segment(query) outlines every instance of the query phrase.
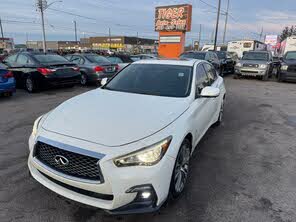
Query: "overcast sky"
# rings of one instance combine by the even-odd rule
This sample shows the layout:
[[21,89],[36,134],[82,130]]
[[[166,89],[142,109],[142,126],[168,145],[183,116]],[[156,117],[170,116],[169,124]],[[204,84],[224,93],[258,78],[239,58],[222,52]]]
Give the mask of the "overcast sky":
[[[158,34],[154,32],[154,7],[164,5],[189,3],[193,5],[193,12],[192,31],[187,34],[187,43],[191,43],[192,39],[197,40],[199,31],[199,24],[202,24],[202,43],[210,42],[214,27],[216,17],[215,10],[211,5],[217,5],[218,0],[191,0],[187,1],[175,0],[163,0],[159,1],[153,0],[64,0],[61,2],[54,3],[45,13],[47,40],[74,40],[74,29],[73,20],[77,21],[78,33],[79,37],[97,36],[108,35],[108,29],[110,26],[112,35],[121,35],[136,36],[138,31],[140,37],[156,38]],[[258,38],[262,28],[264,29],[264,34],[278,34],[284,26],[289,25],[296,24],[296,0],[230,0],[230,14],[227,38],[229,40],[244,38]],[[27,40],[41,40],[41,21],[39,13],[36,11],[35,0],[0,0],[0,16],[3,21],[3,25],[5,36],[13,37],[16,43],[22,43]],[[219,40],[221,42],[225,18],[222,14],[220,21]],[[225,11],[227,0],[222,0],[222,10]],[[64,13],[62,11],[69,13],[77,14],[77,16]]]

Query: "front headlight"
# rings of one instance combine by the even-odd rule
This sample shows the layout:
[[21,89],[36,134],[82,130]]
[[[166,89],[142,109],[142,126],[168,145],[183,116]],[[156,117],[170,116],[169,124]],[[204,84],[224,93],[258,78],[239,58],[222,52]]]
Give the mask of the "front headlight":
[[138,166],[151,166],[157,164],[163,157],[168,149],[172,139],[172,137],[168,137],[162,141],[151,146],[142,149],[123,156],[114,159],[114,163],[117,167]]
[[259,68],[265,69],[267,66],[266,64],[261,64],[260,63]]
[[281,70],[286,71],[288,70],[288,65],[282,65],[281,68]]
[[39,124],[43,116],[43,115],[39,117],[35,120],[33,127],[32,134],[34,136],[34,138],[37,134],[39,126]]
[[241,63],[237,63],[236,66],[237,67],[242,67],[242,64]]

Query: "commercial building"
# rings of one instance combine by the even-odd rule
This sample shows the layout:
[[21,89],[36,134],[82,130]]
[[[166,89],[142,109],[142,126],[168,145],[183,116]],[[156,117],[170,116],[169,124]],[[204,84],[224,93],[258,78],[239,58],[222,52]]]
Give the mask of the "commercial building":
[[[89,49],[90,45],[74,41],[46,41],[46,45],[48,50],[78,50]],[[44,48],[43,47],[43,42],[41,41],[27,41],[26,44],[27,48],[36,49],[36,50]]]
[[7,50],[11,50],[14,49],[14,40],[11,38],[0,38],[0,50],[5,50],[3,49]]
[[[121,51],[133,53],[152,53],[157,52],[157,46],[158,44],[156,40],[150,39],[133,37],[121,36],[113,36],[111,37],[97,37],[81,38],[79,42],[73,41],[47,41],[46,44],[48,50],[104,50]],[[27,48],[36,49],[36,50],[41,49],[43,44],[42,41],[27,41],[26,44]]]
[[105,50],[122,51],[134,53],[153,53],[157,51],[157,41],[153,39],[139,38],[135,37],[121,36],[114,36],[110,37],[90,37],[89,40],[90,45],[91,43],[92,49]]

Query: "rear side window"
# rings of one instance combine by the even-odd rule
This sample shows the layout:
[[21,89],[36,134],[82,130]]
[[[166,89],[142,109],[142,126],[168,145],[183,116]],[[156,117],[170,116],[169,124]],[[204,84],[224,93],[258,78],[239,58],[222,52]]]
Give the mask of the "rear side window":
[[215,69],[212,65],[208,64],[204,63],[206,64],[203,64],[204,68],[209,79],[209,85],[212,85],[215,81],[217,78],[218,77]]
[[5,61],[9,63],[14,63],[16,60],[17,54],[13,54],[15,55],[12,55],[6,58]]
[[204,65],[198,65],[196,72],[196,89],[198,92],[200,94],[203,88],[207,86],[209,86],[209,79],[207,74],[203,66]]
[[20,54],[17,59],[16,63],[20,65],[23,65],[32,64],[32,62],[30,62],[30,60],[27,56]]
[[112,63],[118,63],[116,64],[120,63],[123,63],[123,60],[117,57],[108,57],[108,60]]

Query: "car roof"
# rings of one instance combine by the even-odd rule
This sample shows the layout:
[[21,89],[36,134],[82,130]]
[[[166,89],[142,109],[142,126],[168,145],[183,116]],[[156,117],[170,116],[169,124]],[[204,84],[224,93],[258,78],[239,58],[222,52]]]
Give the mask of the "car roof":
[[202,62],[202,60],[190,59],[161,59],[151,60],[147,59],[149,60],[140,60],[133,63],[134,64],[155,64],[168,65],[172,65],[189,66],[194,66],[194,64]]
[[184,54],[205,54],[209,52],[214,52],[212,51],[188,51],[183,53]]

